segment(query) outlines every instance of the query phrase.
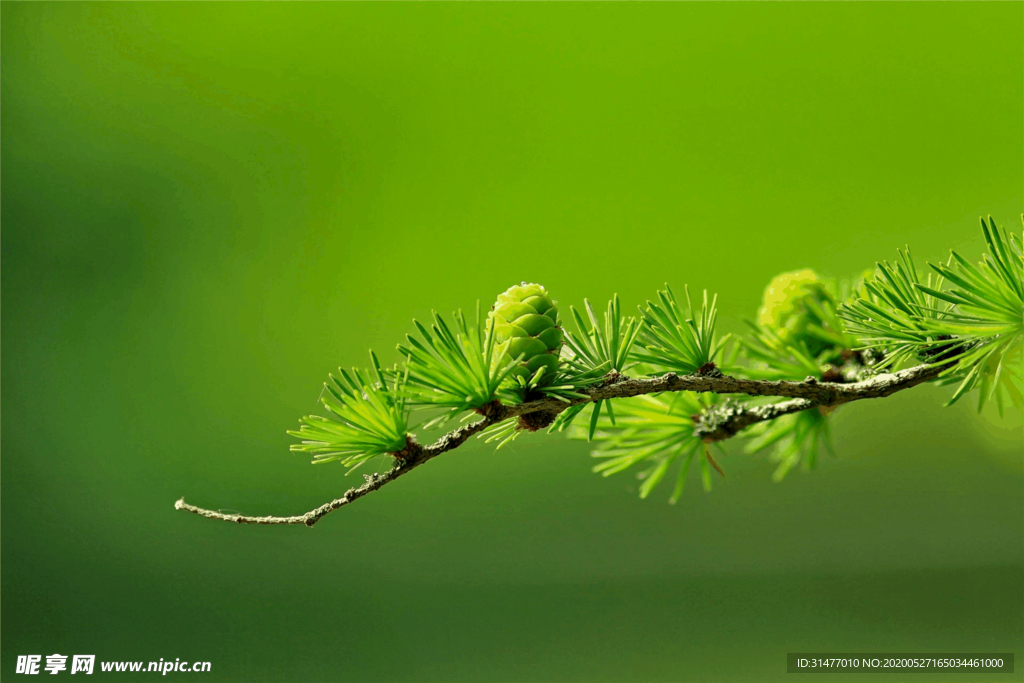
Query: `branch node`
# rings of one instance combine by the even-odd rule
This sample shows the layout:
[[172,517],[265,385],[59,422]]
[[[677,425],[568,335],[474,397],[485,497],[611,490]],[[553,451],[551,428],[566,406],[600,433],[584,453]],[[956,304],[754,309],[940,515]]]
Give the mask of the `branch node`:
[[401,450],[390,454],[399,462],[395,466],[400,466],[413,461],[422,453],[422,447],[417,443],[413,434],[407,434],[406,439],[406,446]]
[[518,416],[518,428],[533,432],[546,428],[552,424],[557,417],[558,413],[551,411],[535,411]]
[[714,362],[708,362],[701,366],[695,373],[697,376],[713,378],[719,378],[723,377],[723,373]]

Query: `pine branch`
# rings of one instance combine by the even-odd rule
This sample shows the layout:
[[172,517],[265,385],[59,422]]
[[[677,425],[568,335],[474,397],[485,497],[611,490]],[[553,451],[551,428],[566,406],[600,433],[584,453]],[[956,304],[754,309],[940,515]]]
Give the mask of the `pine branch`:
[[[566,401],[548,397],[514,406],[507,406],[495,401],[480,408],[484,418],[447,433],[431,446],[420,446],[409,435],[405,448],[392,454],[398,463],[383,474],[365,475],[366,481],[362,486],[351,488],[341,497],[301,515],[284,517],[267,516],[259,517],[229,514],[197,507],[178,499],[174,507],[208,518],[240,524],[300,524],[311,527],[324,516],[376,490],[437,456],[461,446],[468,438],[505,419],[540,414],[548,424],[560,413],[572,406],[604,400],[667,392],[685,391],[789,398],[793,400],[751,408],[730,407],[728,403],[706,415],[701,429],[703,439],[710,443],[729,438],[748,426],[784,415],[816,407],[834,407],[841,404],[869,398],[881,398],[936,378],[945,369],[943,365],[924,364],[891,374],[882,374],[860,382],[846,384],[823,382],[810,378],[802,382],[741,379],[727,376],[678,375],[674,372],[651,378],[631,378],[615,373],[602,384],[581,390],[581,397]],[[530,420],[527,425],[537,424],[537,420]]]
[[[450,323],[436,313],[430,327],[414,322],[419,334],[397,348],[406,359],[401,365],[383,369],[372,351],[369,371],[354,370],[331,377],[321,398],[328,415],[303,417],[291,450],[311,454],[314,462],[339,461],[351,470],[382,454],[394,457],[395,466],[327,504],[299,516],[253,517],[208,510],[178,500],[174,507],[213,519],[250,524],[314,524],[320,519],[478,434],[501,447],[526,431],[569,429],[569,436],[598,443],[591,454],[602,461],[592,469],[605,476],[637,466],[643,498],[675,467],[673,502],[680,498],[691,461],[700,454],[705,489],[710,489],[710,468],[719,469],[707,447],[746,431],[748,453],[771,448],[778,480],[796,464],[813,469],[820,445],[830,450],[828,415],[835,406],[862,399],[884,397],[924,382],[959,385],[949,403],[977,388],[979,409],[993,397],[1001,413],[1005,402],[1024,405],[1019,369],[1024,352],[1024,253],[1021,241],[989,220],[981,224],[988,250],[976,264],[951,251],[948,263],[930,265],[937,275],[922,278],[907,248],[893,266],[885,263],[853,280],[823,279],[810,269],[779,274],[769,283],[753,331],[725,352],[729,337],[715,335],[716,298],[705,293],[696,309],[687,291],[683,309],[668,286],[635,317],[623,316],[617,295],[610,302],[602,323],[586,300],[587,321],[570,306],[578,333],[562,329],[557,303],[543,286],[524,282],[501,293],[485,317],[478,302],[473,323],[459,310]],[[450,432],[430,446],[420,446],[409,428],[415,410],[441,411],[419,426],[423,430],[475,412],[483,418]],[[772,403],[718,398],[730,394],[788,399]],[[576,419],[590,407],[589,429]],[[626,372],[639,365],[646,377],[629,377]],[[886,374],[877,373],[914,363],[923,364]],[[641,398],[621,404],[612,399]],[[741,352],[746,364],[735,364]]]
[[702,417],[701,425],[694,431],[708,444],[730,438],[743,429],[757,423],[772,420],[784,415],[819,407],[833,408],[841,404],[868,398],[880,398],[937,378],[945,368],[945,365],[926,365],[912,367],[892,374],[882,374],[860,382],[848,384],[838,384],[811,382],[798,383],[821,387],[828,387],[827,392],[833,394],[832,402],[825,402],[808,397],[750,408],[739,407],[728,403],[711,410]]

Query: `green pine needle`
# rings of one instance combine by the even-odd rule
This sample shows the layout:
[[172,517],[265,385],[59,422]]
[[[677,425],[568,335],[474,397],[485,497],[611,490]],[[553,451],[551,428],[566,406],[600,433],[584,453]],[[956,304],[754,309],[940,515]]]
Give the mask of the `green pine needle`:
[[[607,476],[638,466],[643,467],[637,475],[641,480],[639,491],[641,498],[645,498],[675,469],[675,485],[669,501],[675,503],[682,494],[689,465],[696,454],[704,454],[706,446],[694,432],[699,417],[715,397],[687,392],[671,394],[643,395],[618,402],[614,422],[610,412],[595,406],[590,426],[575,424],[568,434],[575,439],[592,439],[597,444],[590,455],[603,461],[592,468],[594,472]],[[708,453],[703,460],[705,468],[711,457]],[[610,406],[613,401],[602,401]]]
[[647,309],[641,309],[640,349],[633,351],[632,359],[647,364],[656,372],[672,371],[683,375],[692,374],[714,361],[728,339],[728,335],[720,340],[715,340],[716,306],[716,296],[709,303],[707,293],[704,289],[702,305],[698,315],[694,311],[688,288],[685,288],[687,310],[684,314],[668,284],[665,289],[658,292],[658,300],[654,302],[647,301]]
[[407,345],[398,345],[398,351],[406,358],[408,402],[415,407],[444,407],[450,410],[449,418],[463,411],[479,408],[494,400],[502,383],[515,366],[495,352],[493,320],[489,323],[481,316],[479,301],[476,307],[476,318],[473,324],[468,323],[461,310],[454,314],[454,327],[449,325],[438,313],[433,313],[434,323],[429,328],[414,320],[419,336],[407,335]]
[[[630,359],[634,344],[640,332],[641,326],[635,318],[622,317],[619,298],[617,294],[609,301],[602,324],[588,300],[584,300],[589,325],[575,308],[569,307],[578,330],[576,334],[566,330],[565,339],[567,350],[563,355],[563,365],[577,384],[583,382],[582,386],[588,386],[600,381],[608,374],[623,373],[635,365]],[[564,430],[586,408],[587,404],[572,407],[562,412],[549,428],[549,432]],[[610,419],[614,422],[611,402],[598,401],[593,404],[590,433],[592,437],[602,404],[606,406]],[[564,384],[556,378],[555,385]]]
[[965,340],[956,353],[947,355],[945,362],[957,362],[943,374],[960,379],[960,383],[947,405],[954,403],[972,389],[979,388],[979,412],[990,398],[996,397],[998,409],[1002,412],[1004,399],[1008,398],[1015,406],[1021,406],[1020,375],[1022,348],[1024,344],[1024,257],[1017,238],[998,227],[990,216],[987,224],[983,218],[981,224],[988,251],[976,266],[954,251],[947,265],[929,265],[951,284],[945,292],[932,292],[954,305],[948,314],[932,323],[937,332]]
[[807,471],[814,469],[819,452],[822,447],[832,452],[828,416],[815,407],[801,412],[783,416],[773,421],[756,424],[748,430],[747,435],[753,437],[744,450],[749,453],[757,453],[771,448],[771,460],[778,463],[772,477],[775,482],[781,481],[790,470],[799,464]]
[[349,372],[339,368],[340,377],[330,376],[320,401],[328,411],[328,417],[313,415],[302,418],[299,430],[287,433],[303,440],[301,444],[292,444],[290,450],[312,454],[314,463],[341,461],[350,470],[377,456],[399,452],[407,445],[408,412],[406,408],[403,389],[407,378],[392,371],[390,380],[380,366],[376,356],[371,350],[372,375],[355,369]]
[[495,449],[496,451],[515,440],[523,431],[519,429],[517,417],[509,418],[487,428],[477,436],[478,439],[482,438],[487,444],[498,440],[498,444]]
[[954,403],[974,388],[979,388],[979,411],[990,398],[995,398],[1000,411],[1006,399],[1020,406],[1020,356],[1024,338],[1024,259],[1017,237],[997,227],[993,218],[980,221],[988,251],[976,265],[954,251],[946,264],[928,264],[938,277],[933,281],[931,274],[922,280],[907,250],[900,252],[900,260],[894,266],[879,264],[877,276],[866,284],[864,295],[843,308],[841,315],[851,332],[859,337],[862,347],[879,349],[886,354],[878,368],[903,366],[923,362],[946,366],[940,382],[959,384],[947,405]]
[[576,334],[566,330],[565,341],[575,358],[581,365],[591,368],[603,368],[605,372],[624,372],[630,367],[629,358],[633,345],[640,331],[640,326],[635,318],[623,318],[619,298],[617,294],[609,301],[602,325],[588,300],[583,300],[589,321],[589,326],[574,307],[569,308],[578,330]]

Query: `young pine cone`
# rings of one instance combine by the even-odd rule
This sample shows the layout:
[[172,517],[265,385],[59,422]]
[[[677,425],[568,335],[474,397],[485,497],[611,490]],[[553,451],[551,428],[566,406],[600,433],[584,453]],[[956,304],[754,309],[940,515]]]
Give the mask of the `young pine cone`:
[[523,283],[510,288],[499,296],[490,314],[494,321],[494,332],[498,357],[511,361],[522,355],[518,365],[508,377],[514,382],[516,378],[528,382],[539,369],[545,368],[535,386],[547,386],[554,378],[563,341],[563,333],[559,325],[557,306],[542,285]]
[[758,313],[758,322],[763,326],[773,329],[784,338],[803,338],[808,323],[816,322],[816,317],[808,308],[804,302],[811,298],[823,299],[827,297],[822,282],[815,272],[809,269],[799,271],[784,273],[775,277],[765,290],[763,304]]

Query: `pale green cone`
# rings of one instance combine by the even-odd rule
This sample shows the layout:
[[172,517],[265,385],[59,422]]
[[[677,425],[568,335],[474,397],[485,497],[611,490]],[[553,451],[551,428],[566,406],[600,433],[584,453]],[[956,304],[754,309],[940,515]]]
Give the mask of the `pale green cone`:
[[510,288],[499,296],[490,314],[494,321],[495,340],[498,357],[511,361],[523,354],[517,366],[508,377],[529,381],[540,368],[545,368],[536,385],[545,386],[554,378],[563,341],[563,334],[559,325],[557,306],[542,285],[524,283]]
[[822,296],[822,282],[813,270],[805,269],[800,271],[784,273],[775,277],[765,290],[763,304],[758,314],[758,322],[763,326],[774,329],[784,338],[803,336],[804,330],[809,320],[808,310],[803,302],[806,298]]

